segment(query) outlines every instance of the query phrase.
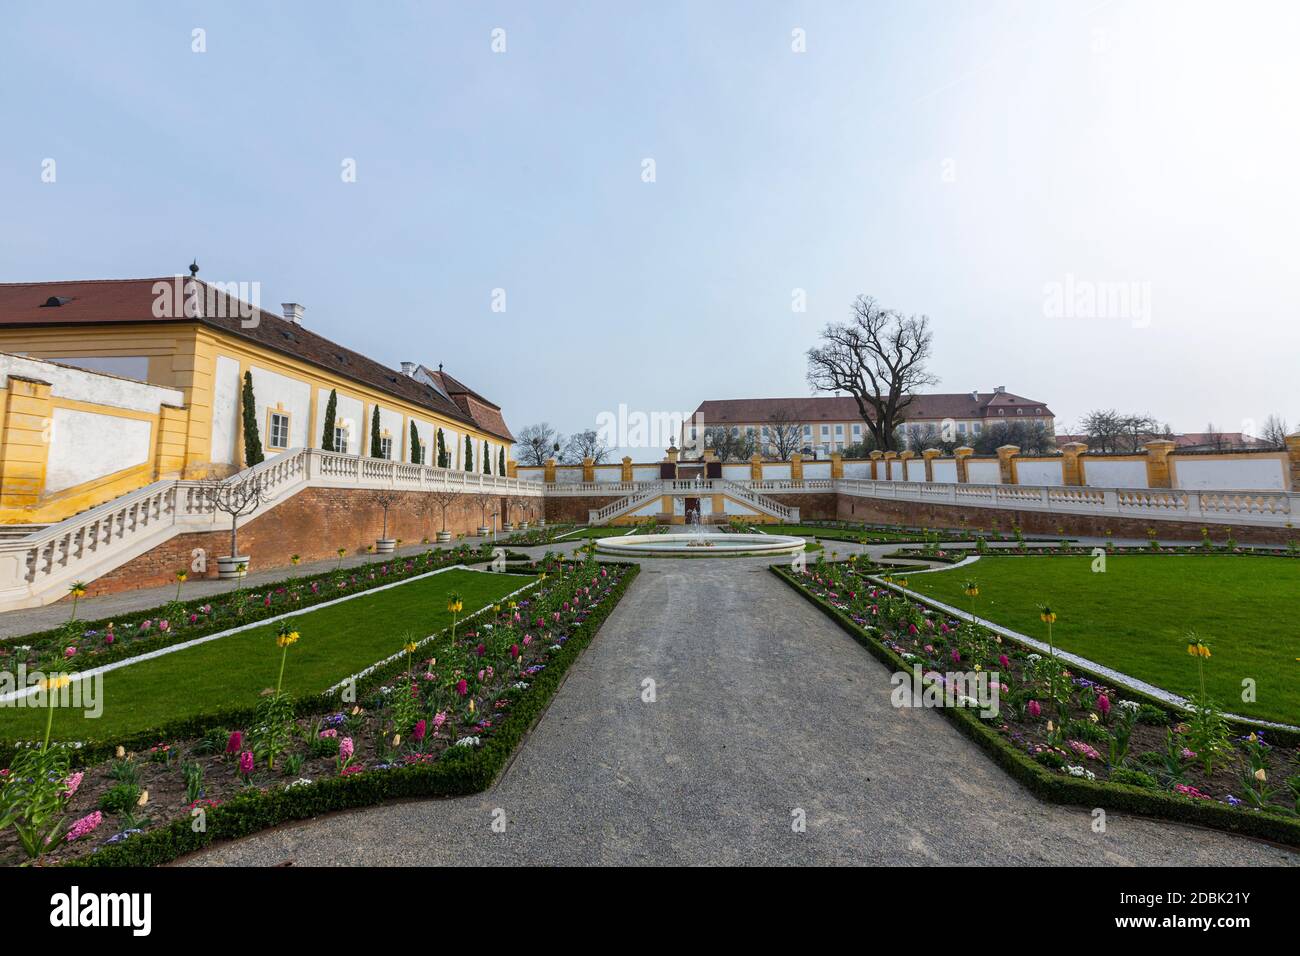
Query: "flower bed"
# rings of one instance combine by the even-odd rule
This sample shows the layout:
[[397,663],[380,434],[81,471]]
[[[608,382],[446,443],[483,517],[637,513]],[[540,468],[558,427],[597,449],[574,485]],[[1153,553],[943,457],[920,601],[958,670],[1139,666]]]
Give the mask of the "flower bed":
[[1053,547],[984,548],[953,550],[929,548],[905,548],[886,556],[898,559],[918,559],[948,563],[956,563],[977,554],[982,557],[1031,556],[1092,556],[1098,547],[1103,547],[1107,555],[1144,554],[1191,555],[1211,556],[1216,555],[1236,555],[1266,557],[1300,558],[1300,549],[1289,547],[1285,549],[1249,546],[1228,548],[1222,547],[1150,545],[1146,546],[1117,546],[1113,544],[1090,546],[1063,543]]
[[[77,752],[81,769],[73,771],[57,746],[29,751],[20,757],[28,769],[36,758],[50,760],[54,825],[42,825],[57,839],[45,855],[50,862],[153,866],[221,839],[243,835],[282,822],[400,797],[461,795],[487,788],[560,684],[564,672],[590,640],[638,571],[636,565],[553,562],[535,591],[476,620],[406,646],[356,681],[354,703],[333,692],[296,701],[275,690],[253,710],[195,720],[185,733],[153,733],[106,744],[95,753]],[[23,796],[17,759],[0,786],[0,821],[8,804]],[[13,864],[26,858],[12,826],[0,833],[0,861]],[[299,636],[282,628],[278,642],[281,664],[292,667],[291,651]]]
[[444,567],[490,561],[494,555],[487,545],[475,550],[463,545],[449,550],[433,549],[418,555],[393,559],[286,580],[250,589],[237,588],[211,599],[176,601],[147,610],[91,621],[71,620],[60,627],[0,640],[0,668],[14,670],[22,663],[30,671],[73,673],[156,650],[185,641],[365,591]]
[[[942,711],[1010,773],[1048,801],[1130,811],[1229,830],[1300,846],[1300,735],[1227,722],[1215,703],[1202,697],[1190,710],[1179,710],[1151,697],[1107,686],[1104,679],[971,624],[956,620],[867,579],[867,573],[848,563],[813,567],[802,575],[775,565],[772,570],[832,617],[874,655],[891,667],[911,676],[919,666],[924,685],[942,694],[953,672],[985,674],[1000,687],[998,714],[983,718],[973,701],[962,697]],[[1201,667],[1205,662],[1199,642],[1188,647]]]

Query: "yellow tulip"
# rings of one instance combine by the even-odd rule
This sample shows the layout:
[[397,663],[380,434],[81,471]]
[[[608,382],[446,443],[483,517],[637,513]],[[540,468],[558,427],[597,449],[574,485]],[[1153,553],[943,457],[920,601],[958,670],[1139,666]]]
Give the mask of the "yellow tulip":
[[60,675],[53,677],[44,679],[40,681],[39,685],[42,690],[49,691],[57,691],[69,685],[72,678],[68,675]]
[[404,647],[407,653],[413,653],[417,648],[416,642],[412,641],[407,643]]
[[148,804],[149,798],[149,790],[143,789],[137,801],[137,806],[142,807]]
[[395,747],[399,746],[401,742],[401,734],[395,734],[392,740],[392,746]]
[[1264,768],[1259,768],[1254,772],[1254,777],[1257,781],[1262,782],[1266,781],[1267,777]]

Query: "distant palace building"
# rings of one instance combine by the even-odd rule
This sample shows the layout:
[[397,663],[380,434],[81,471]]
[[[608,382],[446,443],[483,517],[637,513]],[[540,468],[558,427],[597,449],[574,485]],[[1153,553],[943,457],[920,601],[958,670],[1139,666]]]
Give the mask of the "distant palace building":
[[[754,437],[764,449],[769,446],[769,436],[775,425],[797,424],[801,434],[800,453],[826,455],[864,441],[865,426],[856,402],[852,397],[822,396],[817,397],[704,400],[682,428],[682,447],[691,449],[702,436],[702,428],[727,427],[736,437],[743,433]],[[923,430],[931,427],[941,432],[947,425],[956,441],[972,440],[998,421],[1041,422],[1051,431],[1055,415],[1044,402],[1012,394],[1000,385],[990,392],[915,394],[904,412],[905,428]]]

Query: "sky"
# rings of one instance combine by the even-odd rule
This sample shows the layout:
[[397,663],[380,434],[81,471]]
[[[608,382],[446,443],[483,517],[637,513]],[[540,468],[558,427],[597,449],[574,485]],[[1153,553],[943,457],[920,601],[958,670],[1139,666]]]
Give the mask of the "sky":
[[310,328],[395,367],[404,359],[445,368],[502,406],[513,430],[544,419],[567,432],[594,427],[602,414],[690,412],[704,399],[809,395],[804,354],[827,322],[845,320],[857,294],[933,322],[935,391],[1008,390],[1049,404],[1064,432],[1095,407],[1148,413],[1182,431],[1255,429],[1273,412],[1299,428],[1300,152],[1300,3],[1142,0],[814,2],[456,3],[40,3],[7,8],[0,58],[0,282],[173,275],[196,258],[206,280],[257,283],[263,308],[300,301]]

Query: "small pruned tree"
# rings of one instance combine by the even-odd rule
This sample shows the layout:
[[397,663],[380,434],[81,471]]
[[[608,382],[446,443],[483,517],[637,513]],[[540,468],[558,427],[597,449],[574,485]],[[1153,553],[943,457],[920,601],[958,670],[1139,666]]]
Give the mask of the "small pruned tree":
[[860,294],[853,304],[853,315],[848,322],[828,324],[821,333],[822,344],[807,351],[808,382],[817,391],[847,392],[854,400],[867,429],[882,450],[895,450],[894,436],[917,389],[939,380],[925,368],[931,352],[932,340],[928,317],[905,315],[879,307],[872,298]]
[[507,469],[505,452],[504,447],[499,449],[498,456],[498,474],[504,477],[507,473]]
[[245,370],[241,399],[245,466],[260,464],[265,458],[259,432],[256,414],[256,406],[251,371]]
[[260,472],[242,477],[237,476],[227,479],[204,479],[199,482],[199,494],[213,509],[230,517],[230,557],[239,557],[237,531],[239,519],[251,514],[268,499]]
[[411,421],[409,425],[410,462],[418,464],[423,464],[423,453],[417,427],[415,422]]
[[470,473],[474,470],[473,445],[471,437],[468,435],[465,436],[465,456],[463,470]]
[[388,540],[387,528],[390,508],[398,503],[403,493],[393,489],[380,489],[371,493],[371,501],[382,510],[383,518],[381,540]]
[[443,430],[438,427],[436,440],[437,444],[436,459],[438,468],[443,469],[447,469],[450,463]]
[[490,449],[487,440],[483,441],[482,457],[484,474],[492,474]]
[[424,497],[427,533],[427,508],[435,508],[439,510],[441,519],[441,532],[447,532],[447,514],[450,507],[465,497],[466,493],[461,488],[447,487],[427,493]]

